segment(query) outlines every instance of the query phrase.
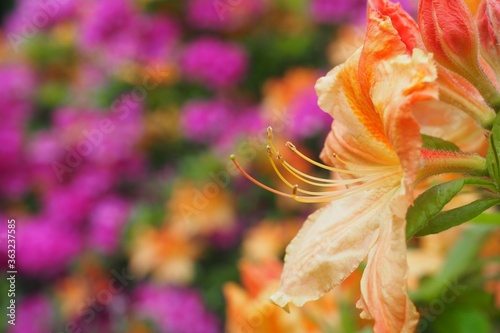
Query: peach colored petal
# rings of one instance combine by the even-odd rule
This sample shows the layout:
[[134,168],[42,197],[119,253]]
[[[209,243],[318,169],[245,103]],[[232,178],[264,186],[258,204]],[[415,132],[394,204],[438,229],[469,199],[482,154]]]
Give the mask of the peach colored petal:
[[392,186],[379,189],[371,189],[346,198],[335,201],[311,215],[288,247],[286,252],[284,269],[281,279],[279,290],[270,299],[281,307],[286,307],[289,302],[301,307],[305,302],[317,299],[338,285],[357,268],[359,264],[366,256],[377,240],[379,225],[392,219],[392,213],[389,205],[396,189]]
[[[362,299],[357,305],[362,311],[361,318],[375,320],[374,333],[391,332],[413,332],[418,322],[419,315],[407,294],[407,279],[408,269],[406,259],[405,219],[395,216],[380,225],[379,237],[375,245],[369,253],[367,266],[364,271],[361,283]],[[395,197],[395,202],[399,201]]]
[[402,42],[406,45],[407,53],[411,54],[412,50],[416,48],[424,49],[423,43],[418,26],[414,19],[402,8],[400,4],[385,0],[369,0],[369,6],[382,14],[390,18],[394,27],[398,32],[401,38]]
[[329,147],[331,143],[331,150],[323,150],[322,159],[328,161],[334,151],[347,160],[369,165],[393,165],[398,164],[397,158],[383,130],[383,125],[366,93],[363,93],[357,77],[359,60],[361,53],[361,49],[355,53],[342,65],[336,67],[325,76],[319,79],[316,84],[316,89],[318,96],[318,104],[324,111],[332,115],[335,120],[332,125],[332,130],[324,146]]

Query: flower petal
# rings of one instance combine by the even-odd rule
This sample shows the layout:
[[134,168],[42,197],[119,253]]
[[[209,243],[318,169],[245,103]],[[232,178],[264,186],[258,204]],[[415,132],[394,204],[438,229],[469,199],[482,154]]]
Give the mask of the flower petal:
[[[419,316],[413,304],[407,294],[407,279],[408,269],[406,259],[405,221],[402,217],[396,216],[380,225],[379,236],[376,244],[369,253],[368,262],[362,277],[361,286],[362,298],[357,305],[362,311],[361,316],[362,318],[375,320],[374,333],[387,332],[414,332]],[[394,202],[400,202],[396,196]]]
[[273,302],[282,307],[286,307],[289,302],[301,307],[305,302],[317,299],[338,285],[357,268],[359,264],[366,256],[375,243],[378,237],[380,224],[392,219],[393,213],[389,204],[395,192],[399,187],[374,188],[333,202],[312,214],[304,224],[302,228],[287,249],[284,269],[281,279],[279,290],[270,298]]
[[370,92],[375,108],[383,120],[386,133],[399,158],[404,174],[406,187],[408,194],[412,191],[418,169],[421,145],[420,127],[413,114],[413,105],[424,100],[438,100],[438,87],[435,81],[437,77],[437,71],[431,55],[426,55],[421,49],[414,49],[413,56],[401,55],[385,61],[378,66],[376,73],[377,81],[373,86]]
[[415,47],[423,49],[424,47],[418,26],[414,19],[401,7],[400,3],[396,3],[386,0],[369,0],[369,6],[382,14],[382,15],[390,17],[392,24],[399,34],[407,49],[407,53],[411,54],[411,52]]

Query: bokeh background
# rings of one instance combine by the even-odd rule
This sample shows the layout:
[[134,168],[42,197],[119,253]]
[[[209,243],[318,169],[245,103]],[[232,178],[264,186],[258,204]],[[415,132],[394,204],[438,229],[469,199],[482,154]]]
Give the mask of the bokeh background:
[[[234,152],[241,166],[264,183],[288,192],[268,161],[266,126],[274,127],[274,142],[286,160],[308,174],[328,176],[288,151],[283,143],[290,140],[307,155],[316,159],[333,120],[317,107],[314,82],[335,65],[340,64],[362,43],[366,8],[365,0],[156,0],[3,0],[0,4],[0,215],[2,226],[0,257],[0,308],[5,310],[8,303],[6,220],[16,219],[16,326],[9,325],[2,309],[0,331],[9,333],[96,332],[234,333],[259,332],[371,332],[371,323],[358,319],[359,281],[362,267],[332,293],[288,314],[266,301],[278,284],[285,248],[309,213],[318,208],[278,197],[252,184],[235,169],[228,156]],[[419,332],[495,332],[500,327],[498,269],[499,235],[488,229],[471,226],[409,243],[410,288],[422,314]],[[408,0],[401,4],[414,15],[417,4]]]

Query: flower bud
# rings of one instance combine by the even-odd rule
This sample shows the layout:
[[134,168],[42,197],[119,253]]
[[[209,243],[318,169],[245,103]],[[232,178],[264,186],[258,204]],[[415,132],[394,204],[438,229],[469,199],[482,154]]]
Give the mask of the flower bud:
[[477,23],[480,40],[480,50],[481,54],[490,66],[492,67],[496,74],[497,80],[500,80],[500,1],[485,0],[480,3],[477,15]]
[[459,74],[472,83],[478,90],[490,106],[496,107],[500,107],[500,95],[493,84],[483,70],[479,57],[479,40],[477,28],[471,14],[468,9],[463,0],[422,0],[420,4],[419,13],[419,20],[423,41],[427,49],[434,54],[435,59],[442,65],[450,70]]

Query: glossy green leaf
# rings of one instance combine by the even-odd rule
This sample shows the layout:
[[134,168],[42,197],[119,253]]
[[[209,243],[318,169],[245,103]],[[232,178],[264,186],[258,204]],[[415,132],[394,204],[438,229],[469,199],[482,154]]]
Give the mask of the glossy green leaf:
[[487,170],[490,177],[493,181],[497,189],[500,189],[500,117],[497,116],[493,125],[491,132],[489,136],[489,140],[490,144],[488,148],[487,157],[486,155]]
[[444,140],[440,138],[423,134],[421,134],[422,140],[423,148],[426,148],[435,150],[456,151],[460,151],[460,148],[452,142]]
[[469,221],[476,217],[486,210],[496,205],[500,204],[500,199],[496,198],[492,199],[481,199],[468,204],[467,205],[439,213],[428,220],[427,224],[414,235],[419,237],[431,234],[435,234]]
[[426,227],[430,219],[433,218],[440,213],[445,205],[462,190],[465,185],[476,185],[489,187],[493,184],[485,180],[478,178],[462,178],[434,186],[416,198],[412,206],[409,207],[406,217],[407,221],[406,234],[408,240],[410,238]]
[[407,222],[406,233],[407,239],[409,239],[425,227],[429,219],[437,215],[450,200],[459,193],[465,184],[464,179],[458,179],[449,182],[437,185],[431,188],[417,197],[414,201],[413,205],[409,207],[406,217]]

